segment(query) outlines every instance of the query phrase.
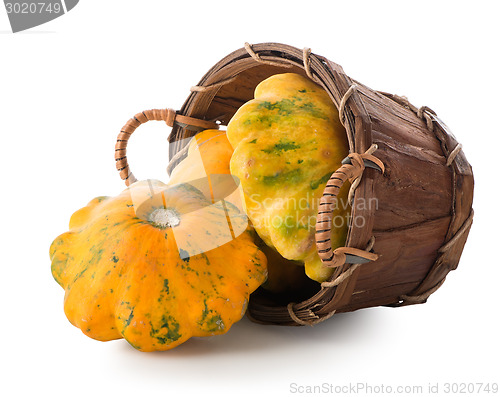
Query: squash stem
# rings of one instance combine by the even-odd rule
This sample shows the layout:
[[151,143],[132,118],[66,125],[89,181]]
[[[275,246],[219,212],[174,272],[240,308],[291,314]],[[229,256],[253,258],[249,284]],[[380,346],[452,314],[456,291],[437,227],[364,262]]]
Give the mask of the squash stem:
[[169,208],[158,208],[151,213],[149,217],[149,221],[155,226],[159,228],[164,229],[170,227],[175,227],[179,225],[181,220],[180,215],[175,209]]

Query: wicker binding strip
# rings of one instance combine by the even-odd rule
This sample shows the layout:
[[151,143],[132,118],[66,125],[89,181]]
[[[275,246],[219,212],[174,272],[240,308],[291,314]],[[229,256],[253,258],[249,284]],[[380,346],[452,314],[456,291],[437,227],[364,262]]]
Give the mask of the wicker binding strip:
[[140,125],[152,120],[163,121],[170,127],[176,125],[180,125],[186,128],[191,128],[191,130],[200,131],[204,129],[218,129],[219,125],[215,123],[180,115],[172,109],[154,109],[152,110],[147,110],[137,114],[126,122],[119,133],[115,147],[115,158],[117,170],[120,172],[120,176],[125,182],[127,186],[137,181],[136,177],[132,173],[129,166],[126,151],[129,139],[132,134]]
[[[239,107],[252,98],[256,85],[273,74],[291,72],[304,74],[323,87],[339,110],[349,140],[350,154],[340,169],[347,176],[341,181],[334,181],[340,176],[334,174],[327,185],[322,202],[331,202],[337,184],[349,178],[352,183],[351,194],[353,204],[346,246],[332,251],[327,238],[329,223],[325,211],[319,210],[316,239],[319,253],[325,265],[335,267],[334,275],[309,296],[296,303],[256,293],[249,302],[248,316],[255,321],[270,324],[293,325],[312,325],[325,320],[335,313],[382,305],[395,307],[423,302],[442,285],[448,273],[457,266],[472,223],[473,173],[460,145],[434,111],[426,107],[416,108],[404,97],[376,91],[348,77],[340,66],[306,49],[302,50],[278,43],[261,43],[244,47],[230,54],[214,65],[192,90],[180,111],[169,114],[190,119],[166,122],[173,128],[169,138],[170,170],[184,157],[186,141],[202,128],[216,128],[219,124],[226,125]],[[131,181],[125,150],[128,137],[139,124],[150,119],[167,120],[167,115],[155,117],[141,113],[130,120],[120,134],[116,149],[117,166],[123,179]],[[202,123],[209,123],[212,127],[202,127]]]

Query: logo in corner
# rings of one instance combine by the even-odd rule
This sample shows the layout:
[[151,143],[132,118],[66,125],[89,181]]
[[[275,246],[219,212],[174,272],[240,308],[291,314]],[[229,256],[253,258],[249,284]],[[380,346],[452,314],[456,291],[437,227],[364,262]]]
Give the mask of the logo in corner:
[[79,0],[40,0],[36,1],[20,0],[4,0],[5,6],[13,33],[19,32],[25,30],[41,25],[55,19],[68,12],[78,4]]

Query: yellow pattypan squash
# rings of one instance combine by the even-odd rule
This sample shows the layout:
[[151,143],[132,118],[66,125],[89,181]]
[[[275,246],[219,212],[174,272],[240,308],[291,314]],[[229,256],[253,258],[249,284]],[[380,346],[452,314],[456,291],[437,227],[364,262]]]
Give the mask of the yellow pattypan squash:
[[[227,129],[227,136],[234,149],[230,164],[231,173],[239,178],[245,197],[247,214],[259,235],[270,247],[274,247],[284,258],[305,263],[306,275],[317,281],[325,281],[332,273],[332,269],[324,267],[317,253],[315,243],[315,225],[319,202],[326,184],[332,173],[341,166],[341,161],[349,154],[346,132],[339,120],[338,111],[325,91],[306,77],[291,73],[270,76],[255,88],[255,98],[241,106],[229,123]],[[343,245],[346,239],[350,209],[346,199],[349,187],[347,183],[340,191],[337,208],[333,213],[332,244],[333,248]]]

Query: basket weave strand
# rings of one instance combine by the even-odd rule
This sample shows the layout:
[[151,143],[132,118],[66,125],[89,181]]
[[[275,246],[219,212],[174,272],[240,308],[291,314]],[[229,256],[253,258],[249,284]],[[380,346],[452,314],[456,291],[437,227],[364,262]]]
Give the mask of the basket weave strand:
[[116,167],[120,174],[121,179],[124,180],[127,186],[137,181],[137,179],[131,171],[128,162],[126,151],[129,139],[133,132],[141,125],[151,120],[160,121],[164,121],[169,127],[173,127],[176,123],[180,123],[186,126],[187,128],[192,127],[199,129],[218,129],[219,125],[215,123],[186,116],[180,115],[173,109],[153,109],[138,113],[128,121],[122,128],[117,138],[117,142],[115,146],[115,155]]

